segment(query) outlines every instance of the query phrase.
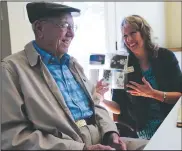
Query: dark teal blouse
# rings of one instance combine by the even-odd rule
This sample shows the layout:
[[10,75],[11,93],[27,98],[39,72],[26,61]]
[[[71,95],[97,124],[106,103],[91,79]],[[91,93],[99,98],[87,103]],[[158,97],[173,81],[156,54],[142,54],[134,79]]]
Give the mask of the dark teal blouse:
[[[149,119],[144,128],[138,132],[137,133],[140,138],[146,139],[150,139],[156,131],[157,129],[160,125],[162,121],[161,118],[162,120],[161,116],[162,117],[160,110],[160,106],[157,100],[156,100],[152,102],[151,101],[150,106],[148,111]],[[152,72],[152,68],[147,69],[149,70],[143,71],[142,72],[142,73],[145,78],[150,84],[152,87],[152,88],[156,89],[158,88],[155,77]]]

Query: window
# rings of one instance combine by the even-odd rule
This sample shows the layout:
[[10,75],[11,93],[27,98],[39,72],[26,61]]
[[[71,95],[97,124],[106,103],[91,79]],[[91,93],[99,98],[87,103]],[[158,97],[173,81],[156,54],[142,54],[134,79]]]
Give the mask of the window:
[[74,17],[74,21],[75,23],[78,27],[77,31],[75,33],[75,37],[72,42],[69,49],[69,54],[75,57],[84,68],[85,72],[85,73],[89,78],[89,71],[88,67],[89,63],[89,55],[92,53],[102,53],[107,52],[106,45],[106,34],[105,20],[106,16],[105,9],[105,3],[101,2],[63,2],[63,4],[81,9],[81,15],[78,17]]

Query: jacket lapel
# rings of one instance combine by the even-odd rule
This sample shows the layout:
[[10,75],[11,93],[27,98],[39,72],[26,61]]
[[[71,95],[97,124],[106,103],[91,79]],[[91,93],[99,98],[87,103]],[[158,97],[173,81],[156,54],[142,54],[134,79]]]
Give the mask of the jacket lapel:
[[89,82],[83,73],[83,69],[72,57],[70,60],[70,70],[76,79],[80,84],[86,94],[90,99],[93,104],[93,98],[91,93],[92,91],[91,85],[90,87]]

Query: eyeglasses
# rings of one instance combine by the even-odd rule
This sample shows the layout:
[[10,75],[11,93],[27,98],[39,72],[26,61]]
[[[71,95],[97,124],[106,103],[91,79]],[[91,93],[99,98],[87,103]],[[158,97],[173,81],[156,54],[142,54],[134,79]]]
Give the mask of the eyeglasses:
[[66,31],[69,29],[70,30],[71,28],[72,31],[76,31],[77,30],[77,26],[75,25],[71,25],[68,23],[56,23],[54,20],[48,19],[44,20],[40,20],[43,21],[47,21],[57,26],[63,30]]
[[61,24],[53,23],[62,29],[64,30],[71,29],[72,31],[76,31],[77,30],[77,26],[75,25],[71,25],[67,23],[59,23]]

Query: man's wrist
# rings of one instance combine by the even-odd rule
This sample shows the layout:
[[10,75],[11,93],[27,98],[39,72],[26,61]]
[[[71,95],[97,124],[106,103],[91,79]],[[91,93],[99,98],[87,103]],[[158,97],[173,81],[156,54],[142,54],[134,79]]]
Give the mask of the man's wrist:
[[86,145],[84,145],[83,150],[88,150]]
[[109,143],[112,136],[112,134],[114,134],[118,135],[119,138],[120,136],[117,132],[113,131],[111,131],[106,133],[105,132],[103,139],[103,144],[107,145],[108,143],[108,141]]

